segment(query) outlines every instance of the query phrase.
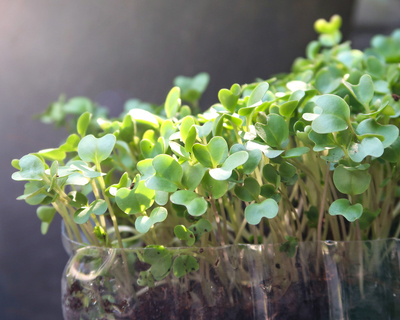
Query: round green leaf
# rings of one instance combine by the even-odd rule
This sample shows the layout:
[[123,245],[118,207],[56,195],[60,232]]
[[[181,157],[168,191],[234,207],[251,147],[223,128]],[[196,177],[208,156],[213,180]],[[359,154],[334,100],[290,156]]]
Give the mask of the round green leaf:
[[45,172],[45,167],[43,161],[38,157],[34,155],[27,155],[22,157],[19,161],[19,166],[21,170],[12,174],[12,179],[18,181],[22,181],[31,180],[38,181],[43,180],[43,176]]
[[53,207],[45,206],[39,206],[37,209],[37,215],[39,219],[43,222],[51,223],[51,222],[53,219],[56,212],[56,211]]
[[168,145],[169,145],[169,139],[173,133],[174,134],[176,132],[176,128],[171,120],[167,120],[163,122],[160,129],[160,134],[164,139],[165,144],[164,146],[164,150],[166,150]]
[[365,170],[367,169],[362,170],[358,170],[350,167],[346,167],[340,164],[334,171],[333,178],[334,183],[337,189],[341,192],[345,194],[354,195],[360,194],[364,192],[368,189],[371,179],[370,174]]
[[255,225],[259,224],[262,218],[264,217],[270,219],[274,218],[278,213],[279,209],[279,207],[275,200],[270,199],[266,199],[261,203],[253,203],[246,207],[245,212],[245,217],[249,224]]
[[319,33],[332,33],[336,31],[340,28],[342,21],[340,16],[338,15],[333,15],[328,23],[325,19],[318,19],[314,24],[314,29]]
[[320,43],[324,46],[331,47],[339,43],[340,43],[342,36],[340,31],[338,30],[332,33],[325,33],[320,35],[318,39]]
[[217,136],[213,137],[207,145],[195,144],[193,146],[193,153],[197,160],[204,166],[210,168],[215,168],[223,163],[226,159],[228,155],[228,147],[227,143],[224,138]]
[[255,179],[251,177],[247,177],[244,181],[243,187],[238,185],[235,188],[235,193],[239,199],[249,202],[256,200],[257,200],[261,190],[260,186],[256,179]]
[[196,240],[194,234],[184,226],[182,225],[178,225],[174,227],[174,232],[177,238],[183,241],[187,241],[187,245],[190,246],[192,246]]
[[288,138],[289,134],[289,130],[285,120],[282,116],[275,114],[269,114],[267,117],[267,124],[265,125],[261,123],[256,123],[255,127],[258,135],[261,139],[271,147],[275,147],[280,148],[282,143]]
[[288,257],[292,258],[295,256],[297,245],[298,247],[297,239],[293,237],[289,236],[285,236],[285,239],[288,240],[281,245],[279,249],[280,252],[284,252],[286,253]]
[[249,155],[246,151],[239,151],[229,156],[220,168],[210,169],[209,172],[212,178],[216,180],[227,180],[232,174],[232,170],[239,166],[244,164],[248,159]]
[[312,122],[312,128],[316,133],[323,134],[341,131],[348,129],[348,124],[350,120],[350,109],[346,102],[340,97],[335,95],[329,94],[325,94],[317,99],[316,102],[317,106],[322,109],[322,114],[318,117]]
[[361,204],[357,203],[358,204],[352,205],[350,204],[349,200],[345,199],[338,199],[332,203],[329,209],[329,214],[332,215],[341,215],[345,217],[348,221],[352,222],[360,218],[363,212],[363,208]]
[[201,219],[189,227],[189,230],[194,234],[196,241],[198,241],[202,235],[202,234],[206,232],[210,232],[212,230],[212,226],[210,222],[208,220],[204,219]]
[[46,191],[46,185],[38,181],[31,181],[25,184],[24,192],[24,195],[18,197],[17,200],[25,200],[28,204],[32,205],[36,205],[40,204],[47,198]]
[[121,177],[118,184],[114,184],[107,188],[106,191],[106,195],[109,197],[115,197],[116,194],[118,190],[122,188],[126,188],[130,187],[131,183],[132,183],[131,179],[129,179],[128,173],[125,172]]
[[361,141],[361,143],[353,143],[349,146],[348,151],[350,158],[355,162],[361,162],[364,158],[368,156],[379,157],[383,154],[384,150],[382,142],[377,138],[375,137],[371,137],[373,138],[366,138]]
[[144,139],[140,141],[140,149],[142,154],[145,159],[153,158],[160,154],[164,154],[164,139],[163,137],[159,137],[159,138],[155,144],[153,144],[150,140]]
[[123,211],[128,214],[134,214],[143,212],[149,208],[154,202],[155,195],[155,191],[146,187],[145,185],[145,181],[141,180],[143,181],[136,182],[134,187],[132,190],[127,188],[122,188],[118,190],[115,197],[117,205]]
[[367,74],[366,74],[361,77],[358,85],[352,85],[352,84],[348,82],[344,82],[345,85],[356,99],[363,105],[367,107],[368,107],[370,102],[372,99],[374,95],[374,85],[371,76]]
[[326,94],[331,93],[338,88],[341,83],[342,78],[340,77],[336,77],[333,73],[332,74],[328,68],[323,68],[316,74],[315,79],[315,86],[317,90],[323,94]]
[[279,167],[279,172],[280,176],[288,179],[292,178],[296,173],[296,168],[292,165],[286,162],[283,162]]
[[195,125],[197,132],[198,137],[200,138],[207,137],[210,133],[212,130],[213,126],[213,122],[211,121],[207,121],[207,122],[202,125],[203,126]]
[[187,190],[179,190],[172,194],[170,198],[171,202],[178,205],[182,205],[186,207],[189,214],[193,216],[199,216],[205,213],[207,209],[207,204],[206,200],[195,193]]
[[221,89],[218,93],[218,98],[222,105],[229,111],[233,113],[237,104],[237,102],[239,98],[240,93],[237,95],[230,90],[226,89]]
[[315,145],[312,150],[317,152],[322,151],[326,149],[331,149],[337,147],[337,143],[336,143],[332,133],[324,134],[319,134],[311,130],[308,135],[309,139],[313,142],[314,142]]
[[247,151],[244,145],[240,144],[236,144],[231,147],[230,152],[232,154],[233,154],[240,151],[246,151],[248,152],[248,159],[243,165],[243,173],[246,174],[250,174],[254,172],[254,171],[258,166],[262,158],[262,154],[261,150],[257,149]]
[[186,189],[190,191],[194,191],[198,186],[201,182],[206,171],[202,164],[198,163],[193,166],[187,161],[181,165],[182,167],[183,173],[182,180],[182,184]]
[[152,162],[152,165],[155,171],[155,174],[146,180],[146,187],[155,190],[159,190],[167,192],[175,192],[179,185],[180,185],[183,174],[182,166],[173,158],[171,156],[162,154],[155,157]]
[[164,191],[156,190],[155,193],[155,201],[158,205],[163,206],[168,202],[169,197],[169,193]]
[[205,173],[201,183],[204,190],[210,194],[211,194],[214,199],[217,199],[221,197],[226,194],[227,190],[228,192],[229,185],[228,181],[224,180],[221,181],[213,179],[210,175],[208,171]]
[[137,280],[137,284],[140,286],[146,286],[150,288],[153,288],[155,284],[155,282],[154,278],[151,273],[151,267],[150,269],[145,271],[141,271]]
[[97,138],[92,135],[85,136],[78,144],[78,154],[80,158],[84,161],[88,162],[92,162],[96,164],[100,163],[109,157],[114,147],[116,142],[116,137],[112,134],[108,134],[100,138]]
[[322,114],[312,122],[312,129],[316,132],[321,134],[328,133],[336,132],[344,130],[346,130],[348,127],[347,123],[338,117],[332,114]]
[[90,179],[84,176],[80,173],[79,172],[75,172],[68,176],[66,181],[65,181],[64,185],[77,185],[82,186],[87,185],[90,181]]
[[266,198],[270,198],[275,195],[276,187],[274,185],[268,184],[266,184],[262,186],[260,191],[260,195]]
[[176,277],[179,278],[185,275],[190,272],[199,270],[199,265],[194,257],[187,255],[181,255],[174,260],[173,267],[173,272]]
[[384,148],[386,148],[392,144],[399,136],[399,129],[394,125],[381,125],[373,119],[368,119],[361,122],[357,127],[357,131],[360,135],[369,134],[375,134],[380,135],[384,137],[384,141],[382,143]]
[[56,211],[53,207],[41,206],[37,208],[37,215],[42,222],[41,225],[41,232],[44,236],[46,234],[50,225],[50,224],[52,221],[56,212]]
[[152,226],[156,223],[164,221],[167,217],[168,213],[166,209],[163,207],[158,207],[154,209],[153,209],[150,215],[150,217],[146,216],[142,216],[138,217],[135,221],[135,227],[138,232],[143,233],[147,233]]
[[181,91],[181,95],[182,99],[186,101],[193,102],[199,100],[202,94],[206,89],[208,85],[210,76],[206,73],[202,72],[193,77],[178,76],[174,80],[174,85],[180,87]]
[[143,256],[144,262],[145,262],[151,265],[150,272],[154,279],[158,281],[166,277],[169,272],[172,265],[172,255],[164,246],[154,245],[150,245],[145,248]]

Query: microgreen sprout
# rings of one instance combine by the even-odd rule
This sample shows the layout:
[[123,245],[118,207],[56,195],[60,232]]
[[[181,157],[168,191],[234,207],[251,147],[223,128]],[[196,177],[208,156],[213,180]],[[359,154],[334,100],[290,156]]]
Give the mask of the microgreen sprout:
[[[362,51],[352,49],[349,42],[341,43],[340,17],[334,16],[329,22],[320,19],[314,24],[320,38],[310,43],[306,51],[306,58],[295,59],[291,73],[278,75],[267,80],[243,85],[235,84],[219,91],[218,102],[203,113],[198,113],[199,100],[209,81],[208,75],[203,73],[191,78],[178,76],[162,107],[134,100],[128,101],[124,112],[118,119],[108,119],[104,111],[86,98],[75,98],[66,102],[63,97],[40,116],[43,121],[77,126],[61,146],[26,155],[11,163],[18,171],[11,176],[14,180],[26,182],[24,194],[18,198],[32,205],[40,205],[37,211],[42,233],[46,233],[56,212],[62,216],[69,238],[92,245],[123,248],[132,243],[145,247],[141,260],[151,266],[142,272],[138,284],[152,286],[172,271],[177,278],[199,268],[198,260],[189,253],[174,255],[167,247],[186,247],[197,248],[242,243],[266,244],[281,243],[281,250],[291,256],[295,255],[297,242],[308,240],[353,240],[398,237],[400,232],[398,225],[400,208],[399,196],[400,156],[399,120],[400,112],[400,30],[396,30],[390,37],[376,36],[372,41],[372,48]],[[136,231],[127,237],[123,227]]]

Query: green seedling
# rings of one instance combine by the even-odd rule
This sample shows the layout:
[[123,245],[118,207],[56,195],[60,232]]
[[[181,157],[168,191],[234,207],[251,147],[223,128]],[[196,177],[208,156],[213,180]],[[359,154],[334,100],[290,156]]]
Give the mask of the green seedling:
[[[163,104],[159,105],[143,102],[136,99],[128,100],[121,115],[111,119],[105,110],[86,98],[79,97],[68,100],[62,97],[39,116],[41,120],[72,129],[60,147],[41,150],[11,161],[16,171],[11,178],[25,183],[24,193],[17,198],[37,207],[43,235],[47,232],[55,214],[59,213],[65,223],[67,235],[85,245],[119,248],[127,273],[134,272],[136,265],[129,265],[130,253],[124,249],[133,245],[138,247],[137,259],[148,265],[137,280],[138,285],[152,287],[169,275],[192,280],[191,272],[197,272],[196,277],[204,276],[205,263],[216,263],[203,248],[244,243],[280,243],[280,251],[294,258],[298,242],[311,239],[340,241],[400,237],[399,215],[400,146],[399,128],[400,106],[400,29],[387,36],[377,36],[372,39],[372,47],[363,51],[352,49],[349,42],[341,43],[341,17],[333,16],[329,21],[319,20],[313,26],[320,37],[307,46],[304,58],[296,59],[289,73],[220,90],[217,102],[199,114],[201,97],[209,82],[209,75],[201,73],[192,77],[177,77]],[[174,252],[169,247],[181,247]]]

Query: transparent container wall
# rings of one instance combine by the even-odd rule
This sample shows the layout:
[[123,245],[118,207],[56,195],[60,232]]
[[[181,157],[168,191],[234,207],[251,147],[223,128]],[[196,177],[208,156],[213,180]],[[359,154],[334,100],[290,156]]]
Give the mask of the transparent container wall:
[[139,272],[149,269],[150,265],[142,262],[143,249],[105,249],[90,247],[79,248],[66,265],[62,281],[62,299],[64,318],[68,320],[99,319],[280,319],[352,319],[400,319],[400,241],[393,239],[358,242],[309,242],[299,243],[294,258],[279,250],[280,245],[236,245],[217,248],[177,248],[169,250],[174,257],[185,254],[193,256],[199,264],[199,269],[180,278],[174,277],[173,270],[162,280],[156,281],[153,288],[138,286]]

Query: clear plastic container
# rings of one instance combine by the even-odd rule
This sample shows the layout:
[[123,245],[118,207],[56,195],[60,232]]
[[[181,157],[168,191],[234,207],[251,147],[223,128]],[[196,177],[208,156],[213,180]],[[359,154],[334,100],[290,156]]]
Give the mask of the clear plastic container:
[[400,239],[393,239],[353,242],[300,242],[293,257],[280,250],[280,245],[234,245],[212,248],[168,248],[173,259],[182,255],[193,256],[199,264],[199,269],[177,279],[172,269],[165,278],[154,283],[154,287],[141,286],[137,284],[141,271],[147,270],[151,266],[141,261],[145,249],[114,249],[83,246],[69,239],[63,233],[63,242],[71,256],[64,271],[62,281],[62,303],[64,320],[121,319],[297,319],[353,319],[400,319]]

